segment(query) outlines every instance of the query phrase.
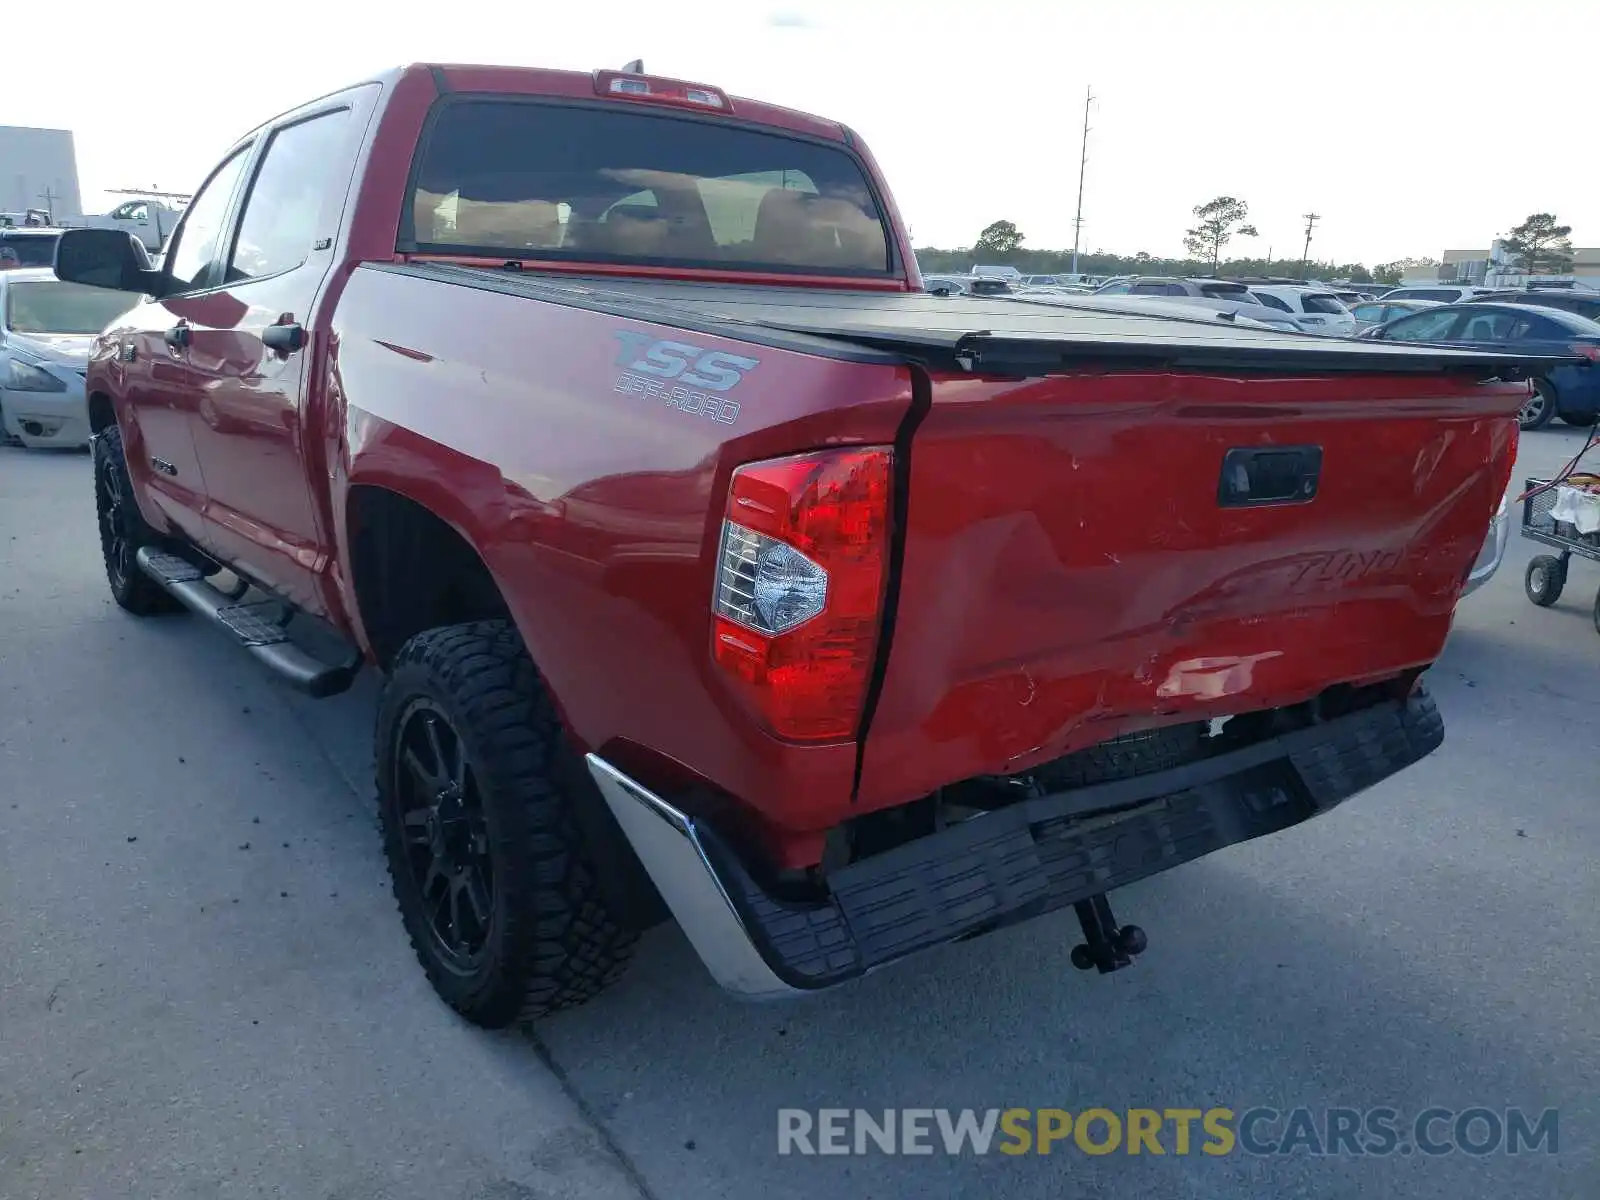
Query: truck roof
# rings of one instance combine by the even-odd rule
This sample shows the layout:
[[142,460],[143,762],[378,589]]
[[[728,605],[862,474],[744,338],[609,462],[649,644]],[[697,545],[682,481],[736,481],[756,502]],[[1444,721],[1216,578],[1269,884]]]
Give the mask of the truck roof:
[[[337,93],[370,83],[383,85],[386,91],[404,79],[415,75],[431,75],[439,92],[488,93],[506,95],[542,96],[597,101],[596,72],[473,64],[413,63],[392,68],[359,80],[276,115],[240,136],[239,141],[299,110]],[[773,127],[846,144],[852,141],[851,133],[839,123],[804,112],[743,97],[730,95],[727,116],[733,119]],[[673,78],[675,82],[716,89],[714,84],[701,84]],[[663,80],[671,78],[645,72],[640,78]]]

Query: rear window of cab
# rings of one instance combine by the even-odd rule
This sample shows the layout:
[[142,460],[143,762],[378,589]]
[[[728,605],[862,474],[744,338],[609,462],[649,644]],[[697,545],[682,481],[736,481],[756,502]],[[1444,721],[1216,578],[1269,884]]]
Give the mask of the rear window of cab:
[[417,153],[400,246],[405,251],[513,258],[839,275],[888,276],[895,268],[892,242],[882,209],[858,160],[841,147],[730,123],[727,119],[655,114],[630,108],[517,99],[451,97],[437,107]]

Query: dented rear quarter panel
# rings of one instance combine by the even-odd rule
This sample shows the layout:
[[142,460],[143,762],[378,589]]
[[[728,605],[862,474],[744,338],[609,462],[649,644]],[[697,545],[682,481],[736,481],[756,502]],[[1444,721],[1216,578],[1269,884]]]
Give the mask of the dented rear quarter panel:
[[[345,530],[349,488],[370,485],[408,496],[452,525],[483,556],[579,743],[627,762],[646,756],[651,772],[678,766],[739,798],[777,831],[818,833],[848,809],[856,761],[855,744],[798,748],[766,736],[725,687],[710,657],[710,598],[729,473],[740,463],[822,447],[892,443],[912,402],[909,370],[891,362],[851,361],[697,333],[376,268],[359,268],[350,277],[333,320],[326,434],[337,450],[331,479],[335,525]],[[660,376],[696,350],[725,357],[703,361],[704,387],[683,387]],[[771,849],[780,860],[813,857],[817,840],[779,836]],[[340,538],[338,572],[350,580],[349,537]]]

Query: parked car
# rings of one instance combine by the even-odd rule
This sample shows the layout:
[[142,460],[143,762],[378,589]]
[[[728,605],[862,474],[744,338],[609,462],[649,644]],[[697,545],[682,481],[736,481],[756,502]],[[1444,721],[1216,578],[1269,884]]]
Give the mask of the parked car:
[[1354,305],[1351,310],[1358,332],[1381,325],[1405,315],[1437,307],[1441,302],[1421,299],[1403,300],[1381,300],[1368,301]]
[[1520,425],[1526,431],[1541,428],[1557,416],[1571,425],[1590,426],[1600,417],[1600,334],[1600,323],[1564,311],[1521,304],[1475,302],[1442,306],[1366,330],[1361,337],[1379,340],[1460,344],[1474,348],[1547,355],[1566,360],[1534,376],[1529,397],[1520,414]]
[[1593,320],[1600,320],[1600,293],[1561,289],[1518,289],[1491,292],[1470,298],[1469,303],[1497,302],[1525,304],[1543,308],[1552,308],[1572,313]]
[[0,228],[0,270],[23,268],[48,268],[53,265],[55,249],[61,230],[53,228],[17,227],[13,228]]
[[84,382],[87,359],[94,337],[133,303],[119,292],[59,281],[52,272],[33,267],[0,272],[0,433],[6,441],[32,447],[82,448],[89,443],[90,432]]
[[990,296],[1011,294],[1014,290],[1010,279],[1004,277],[983,275],[938,275],[923,277],[923,291],[955,295]]
[[1080,294],[1041,291],[1017,293],[1019,299],[1111,312],[1158,315],[1181,320],[1226,322],[1238,328],[1270,329],[1280,332],[1297,333],[1298,329],[1286,317],[1281,320],[1269,310],[1261,308],[1258,315],[1247,315],[1249,309],[1225,301],[1211,302],[1191,297],[1178,298],[1142,295],[1135,296]]
[[1308,286],[1264,284],[1251,286],[1249,290],[1263,305],[1287,314],[1305,332],[1350,337],[1357,332],[1356,322],[1350,311],[1334,292],[1326,289]]
[[[131,616],[187,607],[314,697],[346,690],[366,663],[383,673],[373,747],[382,845],[409,940],[437,993],[474,1023],[500,1027],[589,999],[620,976],[640,928],[673,914],[716,979],[745,996],[800,995],[1045,911],[1075,908],[1085,935],[1073,963],[1106,973],[1131,965],[1147,937],[1112,914],[1108,890],[1314,817],[1435,751],[1444,727],[1422,677],[1448,637],[1460,589],[1514,465],[1505,430],[1523,391],[1497,382],[1527,356],[1285,335],[1223,322],[913,291],[908,235],[867,147],[839,123],[640,73],[414,65],[308,103],[237,141],[189,204],[159,271],[125,231],[67,230],[55,266],[62,279],[117,289],[131,307],[96,340],[88,369],[99,540],[111,596]],[[155,703],[176,677],[121,679],[127,704]],[[324,638],[291,639],[284,626],[311,618]]]
[[1110,280],[1091,294],[1098,297],[1162,297],[1182,303],[1194,303],[1210,309],[1226,309],[1288,331],[1299,332],[1299,327],[1292,317],[1269,310],[1245,284],[1226,280],[1136,276]]
[[1140,295],[1197,298],[1235,302],[1251,303],[1250,289],[1243,284],[1227,280],[1209,279],[1191,279],[1174,277],[1134,276],[1111,280],[1095,290],[1095,295]]
[[1491,289],[1476,286],[1448,284],[1430,285],[1401,286],[1388,290],[1376,298],[1383,301],[1416,299],[1429,300],[1441,303],[1458,303],[1486,293]]

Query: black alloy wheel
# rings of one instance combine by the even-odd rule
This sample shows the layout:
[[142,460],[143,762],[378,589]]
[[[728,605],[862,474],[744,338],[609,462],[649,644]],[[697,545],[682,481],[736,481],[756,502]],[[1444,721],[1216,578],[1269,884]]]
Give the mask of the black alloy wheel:
[[158,536],[145,522],[139,510],[127,469],[120,431],[114,424],[96,437],[92,446],[97,523],[107,579],[115,602],[124,610],[140,616],[177,611],[182,606],[137,566],[136,556],[140,546],[160,544]]
[[494,923],[494,876],[487,821],[477,778],[461,738],[442,709],[428,698],[417,698],[402,715],[391,768],[400,826],[403,830],[411,881],[418,891],[429,932],[443,963],[464,975],[481,967]]
[[117,471],[107,456],[102,455],[96,464],[95,477],[97,509],[101,541],[109,583],[114,593],[123,591],[134,567],[134,547],[127,517],[127,498]]
[[567,737],[550,696],[514,626],[503,618],[432,628],[410,638],[390,662],[375,722],[374,760],[383,846],[403,924],[420,963],[440,998],[471,1022],[491,1029],[520,1024],[588,1000],[619,978],[638,939],[638,925],[612,899],[619,871],[639,869],[620,830],[621,854],[602,835],[610,812]]

